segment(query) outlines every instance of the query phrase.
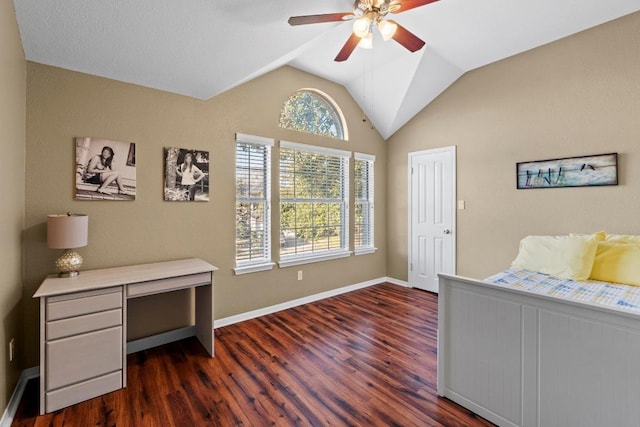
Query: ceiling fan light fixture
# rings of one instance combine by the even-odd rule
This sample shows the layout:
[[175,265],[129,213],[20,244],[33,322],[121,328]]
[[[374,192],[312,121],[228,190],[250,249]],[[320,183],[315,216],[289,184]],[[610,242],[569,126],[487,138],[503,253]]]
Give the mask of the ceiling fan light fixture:
[[366,36],[362,37],[358,43],[358,46],[364,49],[372,49],[373,47],[373,35],[370,31]]
[[374,27],[377,27],[381,37],[386,41],[392,38],[410,52],[416,52],[424,46],[425,42],[413,33],[391,19],[387,19],[389,14],[403,12],[423,6],[439,0],[353,0],[353,8],[351,12],[324,13],[325,14],[293,16],[289,18],[288,23],[293,26],[321,23],[339,22],[353,19],[352,32],[333,61],[342,62],[348,59],[356,47],[372,48]]
[[395,33],[397,29],[397,23],[386,20],[381,20],[378,24],[378,29],[384,41],[387,41],[392,38]]
[[370,33],[371,21],[367,15],[364,15],[354,21],[353,26],[353,31],[357,36],[361,38],[366,37]]

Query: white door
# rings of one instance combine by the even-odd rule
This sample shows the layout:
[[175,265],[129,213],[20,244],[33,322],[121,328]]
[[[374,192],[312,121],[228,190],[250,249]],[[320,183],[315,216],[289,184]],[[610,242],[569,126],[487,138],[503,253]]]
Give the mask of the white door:
[[455,274],[455,266],[456,182],[456,154],[455,147],[445,147],[445,148],[409,153],[409,286],[438,293],[438,273]]

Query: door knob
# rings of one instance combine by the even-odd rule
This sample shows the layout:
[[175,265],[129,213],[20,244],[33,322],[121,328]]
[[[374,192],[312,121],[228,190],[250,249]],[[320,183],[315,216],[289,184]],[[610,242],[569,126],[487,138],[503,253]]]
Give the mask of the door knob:
[[451,230],[447,229],[445,229],[444,232],[444,234],[451,234]]

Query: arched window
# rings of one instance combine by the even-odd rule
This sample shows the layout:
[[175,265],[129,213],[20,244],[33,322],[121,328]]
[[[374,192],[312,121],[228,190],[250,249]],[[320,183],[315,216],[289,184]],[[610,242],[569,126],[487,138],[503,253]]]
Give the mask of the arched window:
[[315,89],[302,89],[297,91],[287,99],[281,110],[279,126],[283,128],[346,140],[348,139],[348,134],[342,113],[334,101],[327,95]]

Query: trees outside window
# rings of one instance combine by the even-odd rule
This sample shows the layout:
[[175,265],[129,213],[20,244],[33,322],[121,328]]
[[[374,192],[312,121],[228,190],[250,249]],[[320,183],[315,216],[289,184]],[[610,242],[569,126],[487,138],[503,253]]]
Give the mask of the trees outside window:
[[271,211],[270,207],[271,199],[271,148],[274,142],[270,139],[237,133],[236,141],[236,274],[270,269],[274,266],[271,260]]
[[338,107],[331,99],[328,95],[324,94],[319,91],[310,89],[304,89],[296,92],[285,102],[281,110],[279,126],[286,129],[290,129],[344,140],[348,139],[346,133],[346,128],[342,114]]
[[356,255],[360,254],[369,253],[375,250],[374,241],[374,168],[375,156],[359,153],[354,153],[355,164],[354,165],[354,185],[355,189],[354,222],[354,246]]
[[280,261],[284,261],[348,254],[349,245],[348,232],[348,182],[349,152],[281,141],[280,154]]

